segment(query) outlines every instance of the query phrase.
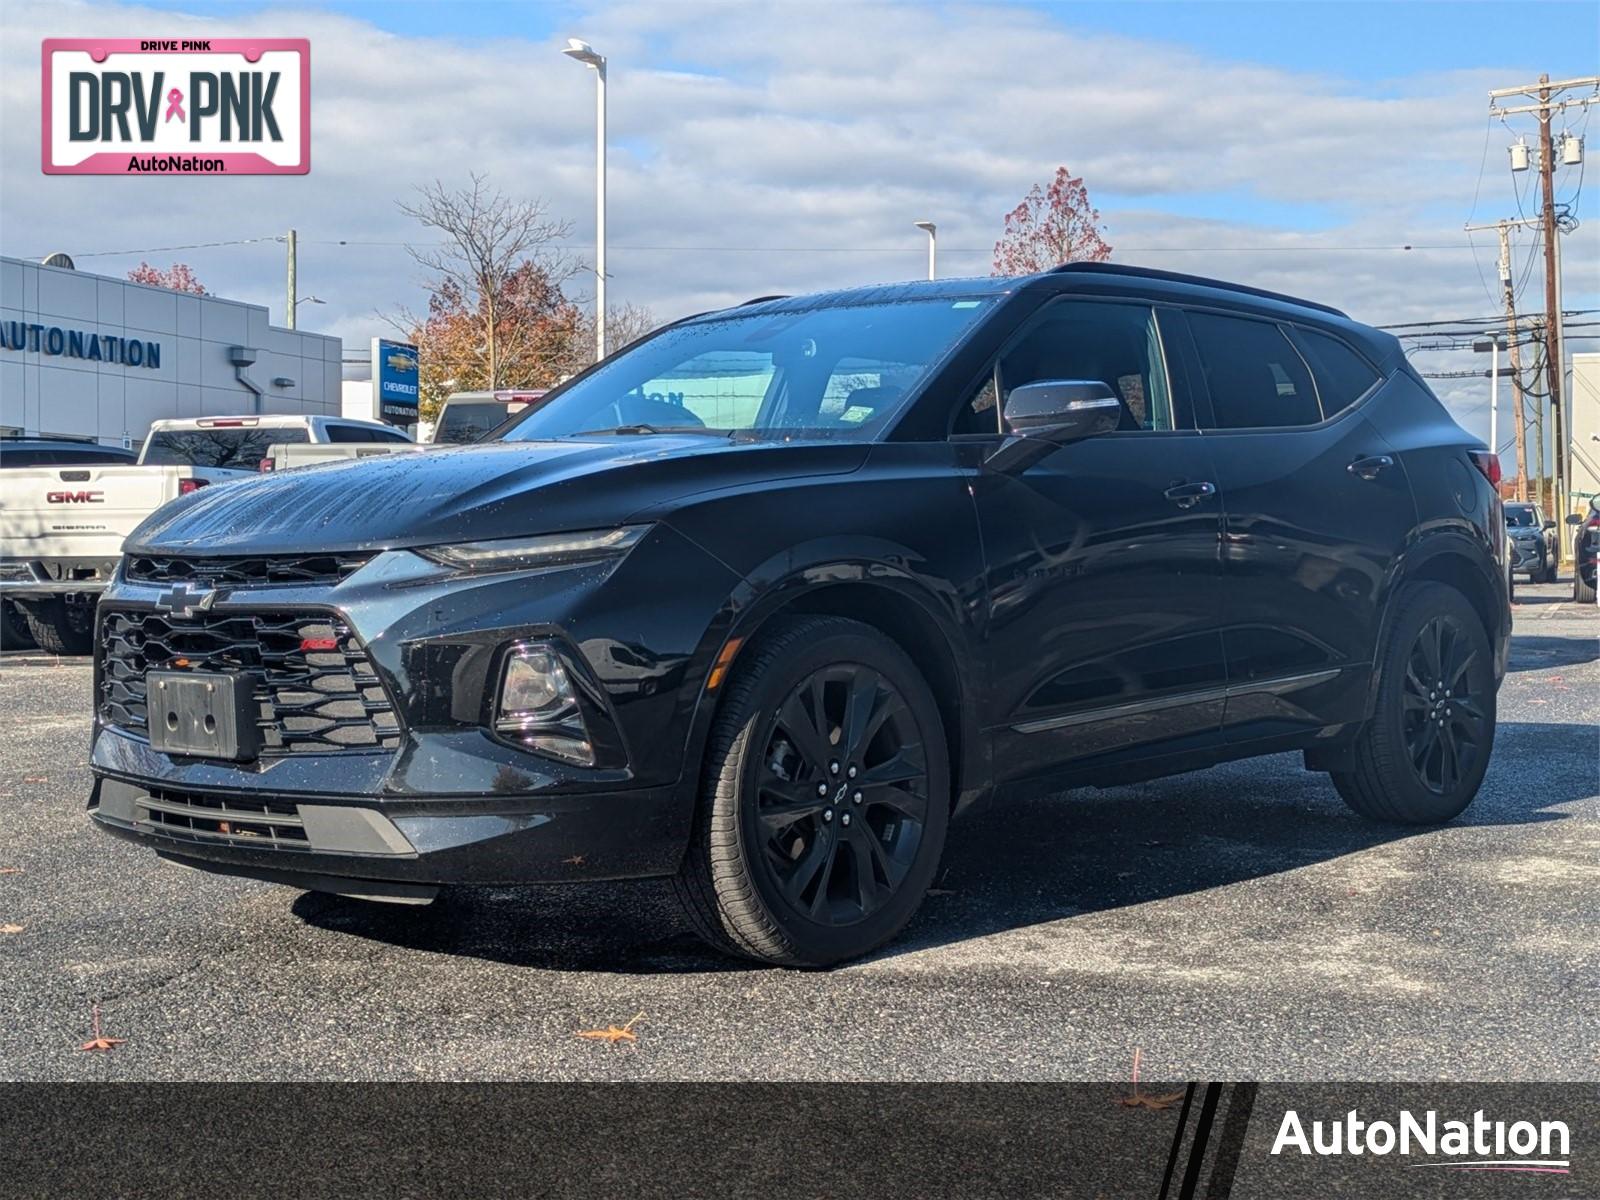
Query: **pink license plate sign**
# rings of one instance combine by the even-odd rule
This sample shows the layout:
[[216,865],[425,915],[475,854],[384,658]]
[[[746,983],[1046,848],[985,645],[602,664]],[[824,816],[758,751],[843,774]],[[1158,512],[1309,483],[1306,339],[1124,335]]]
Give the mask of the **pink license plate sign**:
[[42,169],[47,174],[177,175],[304,174],[310,170],[310,80],[308,39],[97,39],[51,38],[42,43]]

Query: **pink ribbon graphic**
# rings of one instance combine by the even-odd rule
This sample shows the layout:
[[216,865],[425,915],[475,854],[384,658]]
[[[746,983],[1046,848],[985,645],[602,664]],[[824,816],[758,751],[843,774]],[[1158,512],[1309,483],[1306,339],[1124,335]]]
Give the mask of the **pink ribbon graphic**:
[[181,121],[186,121],[186,116],[182,106],[183,94],[180,89],[174,88],[168,92],[169,105],[163,122],[168,122],[175,116]]

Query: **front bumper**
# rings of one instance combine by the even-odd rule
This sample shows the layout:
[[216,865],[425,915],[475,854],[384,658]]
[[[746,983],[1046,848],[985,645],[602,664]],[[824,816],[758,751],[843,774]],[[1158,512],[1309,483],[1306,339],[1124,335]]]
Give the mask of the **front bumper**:
[[284,800],[259,794],[186,793],[102,775],[95,779],[89,802],[90,815],[99,827],[187,865],[326,891],[377,899],[426,900],[440,884],[527,884],[660,876],[676,872],[688,834],[673,788],[637,790],[612,796],[549,796],[541,803],[354,803],[347,795]]
[[[312,889],[404,899],[446,883],[509,884],[661,876],[676,872],[689,840],[694,808],[694,772],[684,772],[686,732],[702,670],[681,609],[652,603],[648,590],[623,579],[611,588],[612,564],[477,576],[455,575],[404,551],[381,553],[338,583],[218,588],[191,620],[231,622],[254,613],[333,613],[360,641],[398,716],[399,730],[380,745],[340,750],[305,744],[240,763],[163,754],[137,729],[110,722],[127,709],[100,703],[115,688],[101,652],[96,659],[97,718],[89,763],[95,780],[88,807],[99,827],[192,866],[294,883]],[[504,648],[532,638],[562,645],[582,674],[598,763],[589,767],[560,762],[493,737],[485,720]],[[161,612],[163,587],[118,579],[102,601],[99,621],[134,610]],[[633,549],[650,578],[662,578],[666,556],[682,570],[688,542],[667,531]],[[707,622],[719,587],[718,568],[688,574],[706,580]],[[609,629],[628,630],[626,642],[600,635]],[[278,619],[261,616],[257,626],[279,628]]]
[[1541,553],[1542,543],[1532,539],[1509,538],[1508,543],[1508,554],[1510,558],[1510,568],[1514,573],[1533,572],[1541,569],[1543,561]]

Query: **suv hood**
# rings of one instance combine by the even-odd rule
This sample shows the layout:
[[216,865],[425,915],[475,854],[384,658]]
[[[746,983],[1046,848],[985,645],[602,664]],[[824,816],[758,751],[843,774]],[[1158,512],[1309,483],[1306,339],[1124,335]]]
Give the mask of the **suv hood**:
[[678,501],[703,492],[760,487],[763,481],[856,471],[864,462],[870,446],[857,442],[733,442],[709,436],[664,434],[537,442],[502,442],[358,459],[242,479],[203,488],[156,511],[129,535],[123,550],[133,553],[263,554],[400,548],[612,526],[651,509],[653,517],[665,516]]

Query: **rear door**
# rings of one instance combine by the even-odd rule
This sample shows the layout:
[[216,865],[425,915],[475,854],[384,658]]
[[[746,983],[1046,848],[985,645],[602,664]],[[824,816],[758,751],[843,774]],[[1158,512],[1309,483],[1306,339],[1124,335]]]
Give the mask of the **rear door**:
[[1002,780],[1048,775],[1059,768],[1181,750],[1219,735],[1225,680],[1218,546],[1222,510],[1205,439],[1195,428],[1184,371],[1164,347],[1165,316],[1145,302],[1063,297],[1044,307],[1002,351],[992,377],[960,414],[958,430],[996,421],[996,405],[1017,385],[1051,378],[1103,381],[1123,403],[1120,429],[1060,447],[1020,473],[979,472],[974,489],[989,575],[990,710],[996,775]]
[[1381,384],[1378,370],[1337,335],[1230,312],[1191,309],[1186,313],[1194,357],[1209,400],[1205,436],[1225,499],[1223,561],[1228,600],[1223,632],[1229,679],[1225,720],[1231,740],[1249,740],[1361,719],[1378,635],[1385,584],[1415,524],[1415,508],[1400,459],[1365,417],[1359,402]]

